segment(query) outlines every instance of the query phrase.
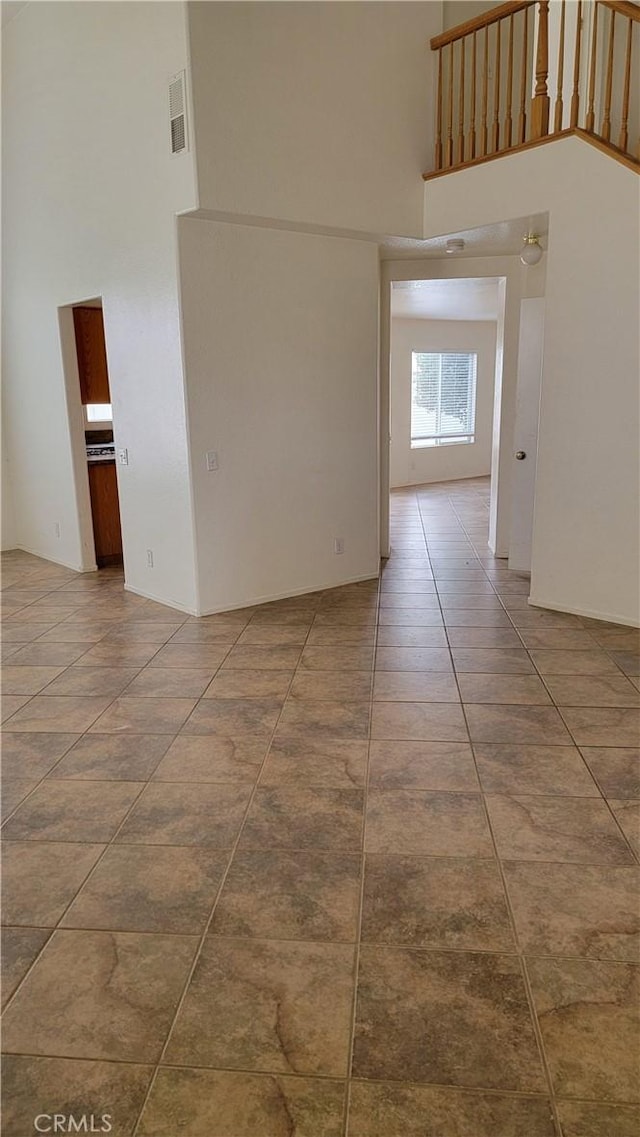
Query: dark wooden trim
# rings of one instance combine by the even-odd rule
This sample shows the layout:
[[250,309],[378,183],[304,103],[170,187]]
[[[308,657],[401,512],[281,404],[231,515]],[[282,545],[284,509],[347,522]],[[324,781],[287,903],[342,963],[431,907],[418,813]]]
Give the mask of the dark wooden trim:
[[597,0],[601,3],[616,13],[640,23],[640,5],[634,3],[629,0]]
[[496,153],[484,156],[468,161],[461,165],[442,170],[427,172],[422,175],[424,181],[429,181],[442,176],[478,166],[502,157],[511,156],[557,140],[573,136],[581,138],[637,173],[640,173],[640,162],[629,155],[624,153],[612,144],[606,142],[597,136],[578,128],[569,128],[558,133],[544,136]]
[[592,134],[581,128],[577,128],[569,132],[574,134],[619,162],[635,172],[640,174],[640,160],[636,159],[631,155],[622,151],[612,143],[604,140],[595,134]]

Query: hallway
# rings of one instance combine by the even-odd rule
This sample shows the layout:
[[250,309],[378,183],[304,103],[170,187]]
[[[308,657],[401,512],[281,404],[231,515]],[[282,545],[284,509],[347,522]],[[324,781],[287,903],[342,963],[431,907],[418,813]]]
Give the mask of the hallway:
[[126,592],[114,569],[82,576],[18,551],[3,555],[4,1137],[30,1137],[40,1114],[109,1115],[114,1137],[636,1137],[640,1125],[638,1066],[639,647],[636,630],[527,606],[528,583],[487,552],[488,478],[394,491],[391,501],[392,555],[377,580],[197,620]]

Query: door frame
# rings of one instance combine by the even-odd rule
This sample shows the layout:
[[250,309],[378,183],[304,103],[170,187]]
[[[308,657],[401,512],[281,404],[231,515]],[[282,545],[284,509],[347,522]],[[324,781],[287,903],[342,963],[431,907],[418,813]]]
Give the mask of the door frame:
[[69,304],[58,308],[58,317],[71,455],[73,487],[79,530],[81,554],[81,572],[97,571],[87,464],[83,408],[81,400],[80,383],[73,317],[73,309],[78,304]]
[[412,258],[382,261],[380,277],[379,443],[380,447],[379,466],[380,499],[379,506],[380,554],[385,559],[390,553],[389,520],[390,470],[390,360],[391,338],[391,284],[396,281],[431,279],[462,279],[472,277],[484,277],[501,280],[502,306],[497,332],[494,400],[489,547],[496,558],[507,558],[511,518],[511,496],[513,473],[513,442],[514,438],[520,301],[522,292],[521,266],[516,256],[481,257],[451,259],[437,258]]
[[[77,300],[58,308],[58,318],[70,445],[72,461],[72,477],[79,531],[81,552],[81,573],[98,571],[96,556],[86,448],[84,408],[82,402],[73,313],[73,309],[79,306],[88,306],[100,308],[104,317],[103,297],[99,296]],[[124,537],[123,533],[123,559],[124,555]]]
[[[520,304],[520,332],[514,436],[514,457],[522,449],[525,454],[525,467],[518,462],[513,469],[512,517],[508,567],[515,571],[531,574],[531,560],[535,506],[535,490],[544,350],[545,297],[522,297]],[[523,527],[522,534],[528,533],[528,558],[522,542],[516,543],[519,515],[530,522]],[[531,495],[526,491],[524,496],[518,493],[518,484],[522,485],[522,475],[529,476],[530,463],[532,467],[532,482],[527,481]],[[523,378],[527,373],[532,377],[528,382]],[[529,419],[529,429],[525,426]]]

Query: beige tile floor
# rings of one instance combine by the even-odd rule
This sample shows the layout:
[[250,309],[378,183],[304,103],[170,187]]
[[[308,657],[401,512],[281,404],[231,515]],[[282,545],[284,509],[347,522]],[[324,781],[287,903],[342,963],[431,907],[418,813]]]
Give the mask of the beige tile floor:
[[527,605],[527,581],[487,554],[488,485],[478,480],[397,492],[392,497],[392,553],[381,580],[197,620],[124,592],[117,571],[80,576],[17,551],[4,556],[4,1094],[4,1137],[30,1137],[37,1114],[110,1115],[114,1137],[571,1137],[638,1137],[640,1040],[637,1032],[639,751],[637,632]]

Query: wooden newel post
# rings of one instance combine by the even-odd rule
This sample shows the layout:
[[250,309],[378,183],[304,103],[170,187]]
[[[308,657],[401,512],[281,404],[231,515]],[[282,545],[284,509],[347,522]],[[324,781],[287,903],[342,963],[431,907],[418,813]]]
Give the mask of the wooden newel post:
[[547,84],[548,70],[548,28],[549,0],[540,0],[539,11],[535,74],[536,83],[534,97],[532,101],[531,122],[531,132],[534,139],[542,137],[549,133],[550,100]]

